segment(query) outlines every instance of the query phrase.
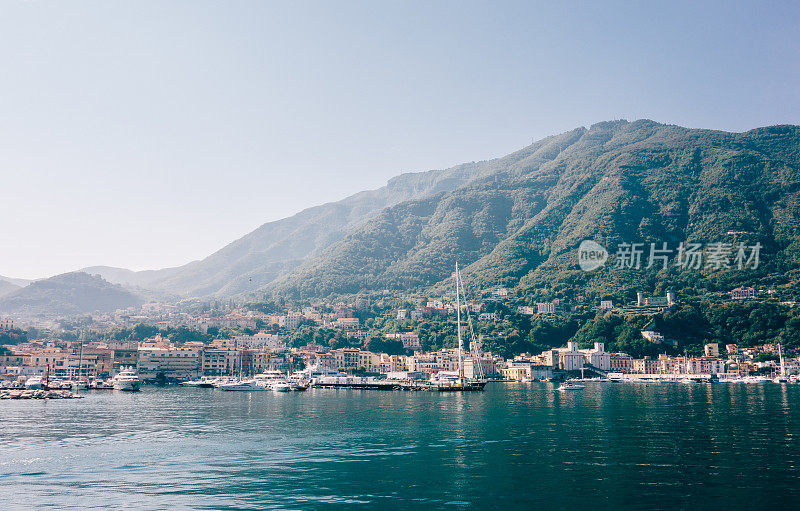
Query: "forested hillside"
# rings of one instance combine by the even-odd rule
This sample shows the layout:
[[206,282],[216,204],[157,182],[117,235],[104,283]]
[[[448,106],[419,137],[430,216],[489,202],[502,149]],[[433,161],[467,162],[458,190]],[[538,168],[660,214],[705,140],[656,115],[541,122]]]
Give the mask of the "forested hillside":
[[[580,294],[592,299],[608,296],[630,299],[636,291],[661,292],[670,287],[689,293],[728,289],[732,286],[770,280],[792,281],[800,265],[800,232],[800,127],[776,126],[738,133],[688,129],[644,120],[607,122],[570,132],[515,153],[521,155],[488,175],[453,190],[388,207],[341,240],[264,289],[269,294],[297,298],[387,289],[401,291],[444,292],[456,261],[465,266],[464,278],[474,290],[505,286],[547,297]],[[723,243],[732,247],[761,245],[759,267],[706,268],[704,261],[696,270],[672,265],[647,267],[647,252],[641,268],[614,268],[612,264],[590,273],[578,268],[576,249],[583,239],[595,239],[612,253],[623,243],[668,244],[674,256],[680,242]]]

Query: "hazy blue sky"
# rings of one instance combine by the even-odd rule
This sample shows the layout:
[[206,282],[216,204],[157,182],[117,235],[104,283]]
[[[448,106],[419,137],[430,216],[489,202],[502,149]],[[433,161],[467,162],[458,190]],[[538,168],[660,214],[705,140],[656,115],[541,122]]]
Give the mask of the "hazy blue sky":
[[612,2],[401,2],[111,1],[0,1],[0,169],[2,173],[0,274],[33,279],[96,264],[142,269],[177,265],[205,256],[265,222],[384,183],[393,175],[501,156],[544,136],[611,118],[646,118],[689,126],[739,131],[776,123],[800,123],[800,6],[791,2]]

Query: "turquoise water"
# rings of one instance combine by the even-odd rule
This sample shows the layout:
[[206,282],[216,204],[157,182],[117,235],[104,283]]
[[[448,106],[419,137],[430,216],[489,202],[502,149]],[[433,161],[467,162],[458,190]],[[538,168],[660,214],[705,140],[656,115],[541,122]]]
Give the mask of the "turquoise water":
[[210,389],[146,387],[141,393],[91,392],[85,399],[68,401],[0,401],[0,509],[87,509],[125,506],[129,509],[488,509],[576,508],[673,509],[796,509],[800,508],[800,385],[667,384],[646,386],[589,382],[585,391],[558,393],[548,384],[490,384],[484,393],[446,394],[312,389],[304,393],[225,393]]

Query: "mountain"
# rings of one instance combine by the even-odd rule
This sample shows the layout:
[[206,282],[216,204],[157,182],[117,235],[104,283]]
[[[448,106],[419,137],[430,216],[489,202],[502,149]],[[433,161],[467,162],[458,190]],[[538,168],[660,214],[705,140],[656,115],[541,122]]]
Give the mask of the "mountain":
[[0,280],[0,297],[4,296],[13,292],[21,288],[21,287],[10,282],[4,280]]
[[50,278],[36,281],[27,286],[0,298],[0,313],[22,316],[41,316],[54,317],[88,313],[96,311],[107,312],[142,304],[143,299],[118,285],[111,284],[97,275],[90,275],[79,271],[55,276]]
[[[751,282],[776,275],[794,278],[800,265],[800,126],[774,126],[736,133],[684,128],[641,120],[605,122],[552,137],[491,163],[491,169],[458,187],[386,207],[342,238],[264,288],[263,292],[296,298],[388,289],[439,292],[450,287],[448,279],[457,260],[465,267],[464,279],[480,290],[500,285],[556,297],[567,288],[587,290],[598,295],[628,296],[636,289],[651,290],[660,285],[726,290],[734,284]],[[762,263],[757,270],[679,271],[673,267],[633,270],[608,268],[586,273],[577,267],[576,248],[585,239],[594,239],[612,251],[622,242],[668,243],[674,250],[681,241],[763,244]]]
[[[204,259],[181,267],[151,272],[134,272],[104,267],[88,268],[88,272],[101,274],[111,282],[129,284],[182,296],[230,296],[257,289],[292,270],[304,261],[341,239],[355,228],[384,209],[408,200],[428,198],[500,172],[529,156],[530,149],[495,160],[467,163],[446,169],[404,174],[390,180],[387,185],[376,190],[361,192],[340,201],[309,208],[291,217],[266,224]],[[537,146],[542,154],[550,152],[557,154],[561,147],[570,143],[572,134],[542,140]]]
[[0,275],[0,281],[7,282],[14,285],[18,287],[24,287],[31,283],[32,280],[7,277]]
[[94,275],[98,275],[109,282],[129,287],[150,288],[157,287],[155,283],[162,279],[166,278],[177,271],[177,268],[169,268],[156,270],[133,271],[128,269],[105,266],[91,266],[76,271]]

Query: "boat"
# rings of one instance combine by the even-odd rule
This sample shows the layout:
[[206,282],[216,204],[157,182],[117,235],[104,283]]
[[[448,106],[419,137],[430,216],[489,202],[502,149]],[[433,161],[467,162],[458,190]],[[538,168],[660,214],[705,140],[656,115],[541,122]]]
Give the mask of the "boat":
[[179,384],[183,386],[205,388],[214,388],[215,379],[210,379],[203,377],[197,380],[188,380]]
[[[460,299],[463,292],[463,287],[457,261],[454,275],[456,283],[456,298],[458,353],[458,372],[454,374],[449,374],[441,372],[429,382],[433,390],[437,390],[442,392],[477,391],[483,391],[487,381],[485,380],[471,379],[466,378],[464,372],[464,344],[461,332],[461,303]],[[469,323],[470,331],[472,330],[471,323]]]
[[778,383],[789,383],[789,378],[787,377],[784,360],[782,352],[782,348],[780,344],[778,344],[779,357],[780,365],[780,374],[776,376],[773,380],[773,382]]
[[581,390],[585,388],[585,386],[584,385],[563,383],[556,389],[559,391],[570,391]]
[[110,380],[114,390],[123,391],[131,391],[129,392],[139,391],[141,383],[136,372],[133,368],[126,368]]
[[271,384],[270,388],[275,392],[288,392],[292,391],[291,385],[284,381],[276,381]]
[[268,389],[264,386],[260,385],[254,380],[247,380],[243,381],[232,381],[218,385],[217,389],[224,391],[264,391]]
[[36,390],[44,388],[44,381],[42,377],[38,376],[32,376],[26,380],[24,385],[26,389],[31,390]]

